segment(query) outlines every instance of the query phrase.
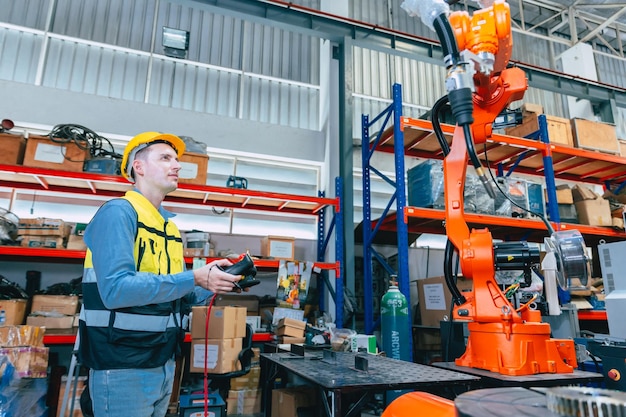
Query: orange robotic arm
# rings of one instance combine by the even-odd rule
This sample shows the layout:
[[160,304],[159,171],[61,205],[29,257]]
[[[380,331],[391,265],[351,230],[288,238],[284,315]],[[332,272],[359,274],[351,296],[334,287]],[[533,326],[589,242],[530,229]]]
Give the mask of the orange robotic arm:
[[526,309],[516,310],[502,292],[495,276],[495,269],[530,269],[530,265],[539,262],[538,250],[528,248],[525,242],[507,242],[495,245],[488,229],[470,231],[464,217],[464,190],[467,159],[477,160],[473,146],[484,142],[491,136],[493,120],[513,101],[522,99],[527,86],[525,74],[519,68],[506,68],[512,49],[509,6],[502,0],[489,7],[478,11],[471,17],[465,12],[454,13],[449,17],[459,49],[467,51],[464,56],[476,64],[472,79],[474,84],[473,103],[473,122],[470,127],[457,125],[449,153],[444,160],[444,192],[446,204],[446,234],[458,252],[463,276],[473,280],[473,290],[464,303],[455,307],[454,318],[472,320],[468,324],[470,334],[465,354],[455,362],[459,365],[479,368],[510,375],[522,375],[540,373],[569,373],[576,365],[574,342],[550,339],[550,325],[541,322],[540,311]]

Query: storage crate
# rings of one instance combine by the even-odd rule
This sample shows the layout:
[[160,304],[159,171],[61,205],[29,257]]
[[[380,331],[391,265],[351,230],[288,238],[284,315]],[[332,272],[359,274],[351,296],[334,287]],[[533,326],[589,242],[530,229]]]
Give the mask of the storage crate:
[[[547,128],[549,143],[570,146],[574,147],[574,141],[571,128],[571,124],[569,119],[546,115]],[[539,122],[538,118],[539,114],[533,113],[528,113],[524,118],[522,124],[515,127],[507,128],[505,131],[508,136],[526,137],[538,131],[539,129]]]
[[[189,395],[181,395],[179,400],[180,408],[180,417],[199,417],[204,416],[204,394],[193,394]],[[226,415],[225,410],[225,404],[219,393],[213,392],[215,393],[209,393],[207,397],[207,408],[209,413],[208,416],[215,417],[222,417]]]
[[598,151],[613,154],[620,154],[620,145],[617,136],[615,126],[611,124],[576,118],[572,120],[572,127],[574,135],[575,144],[578,148]]
[[4,133],[0,133],[0,148],[3,152],[0,152],[0,164],[9,165],[19,165],[23,163],[26,141],[24,137],[16,135]]
[[24,166],[78,172],[82,172],[84,163],[89,157],[89,153],[87,149],[81,149],[74,142],[61,143],[53,142],[48,136],[30,136],[27,140],[23,163]]
[[206,185],[208,164],[209,156],[205,154],[191,153],[184,153],[179,161],[182,166],[181,170],[179,172],[179,183],[185,184]]

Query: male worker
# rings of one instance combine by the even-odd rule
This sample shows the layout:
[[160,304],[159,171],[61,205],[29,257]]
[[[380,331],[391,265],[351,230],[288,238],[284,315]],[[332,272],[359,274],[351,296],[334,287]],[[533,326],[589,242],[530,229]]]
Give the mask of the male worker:
[[79,361],[89,368],[89,388],[95,417],[162,417],[166,415],[173,386],[176,355],[180,354],[184,336],[183,321],[190,304],[201,303],[214,293],[230,292],[241,277],[229,274],[216,267],[231,265],[227,259],[216,260],[198,269],[186,271],[180,232],[171,219],[175,215],[162,208],[165,196],[177,188],[181,165],[178,159],[184,152],[185,143],[178,136],[153,132],[144,132],[134,137],[125,148],[121,167],[122,175],[136,186],[123,197],[111,200],[102,205],[85,230],[84,239],[88,247],[83,278],[83,306],[80,316]]

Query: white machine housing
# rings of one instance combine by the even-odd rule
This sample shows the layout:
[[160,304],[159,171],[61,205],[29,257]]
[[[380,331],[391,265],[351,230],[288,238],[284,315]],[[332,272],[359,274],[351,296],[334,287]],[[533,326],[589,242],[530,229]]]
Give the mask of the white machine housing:
[[598,247],[598,251],[604,285],[605,297],[605,304],[607,315],[609,331],[610,335],[622,338],[626,336],[626,308],[626,241],[601,244]]

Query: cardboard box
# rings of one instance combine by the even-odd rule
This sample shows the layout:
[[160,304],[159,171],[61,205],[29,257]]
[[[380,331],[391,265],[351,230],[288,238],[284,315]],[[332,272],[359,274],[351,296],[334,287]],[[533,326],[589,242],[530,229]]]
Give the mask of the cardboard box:
[[255,295],[239,294],[221,294],[216,297],[214,304],[216,306],[237,306],[246,308],[246,314],[249,316],[255,316],[259,315],[259,297]]
[[260,385],[260,379],[261,369],[258,363],[256,366],[252,366],[248,374],[238,377],[230,379],[230,390],[258,389]]
[[18,235],[39,236],[67,237],[68,236],[72,225],[67,225],[62,219],[40,218],[23,218],[19,220],[18,227]]
[[[84,417],[80,405],[80,398],[85,388],[87,380],[87,376],[79,376],[76,382],[76,388],[75,395],[72,396],[74,388],[74,378],[72,377],[70,384],[70,393],[68,399],[68,403],[64,415],[62,416],[61,413],[62,404],[68,376],[64,375],[61,379],[61,384],[59,390],[59,398],[57,408],[57,417],[80,417]],[[73,405],[74,411],[70,416],[70,409]]]
[[66,249],[70,250],[85,251],[87,250],[87,247],[84,241],[83,236],[71,234],[68,239],[66,246]]
[[202,185],[206,185],[208,164],[209,156],[205,154],[193,153],[184,153],[179,161],[182,166],[181,170],[179,172],[179,183]]
[[585,200],[594,200],[601,197],[590,188],[584,185],[576,184],[572,189],[573,202],[577,202]]
[[[557,204],[573,204],[574,202],[572,191],[567,184],[564,184],[556,186],[556,192]],[[546,201],[547,199],[547,189],[546,191]]]
[[[422,279],[417,280],[418,286],[418,293],[419,305],[421,316],[421,324],[425,326],[440,327],[440,321],[450,316],[450,309],[452,296],[445,282],[445,278],[441,276]],[[472,286],[472,281],[459,279],[456,284],[460,291],[467,290],[471,290]]]
[[23,325],[13,326],[8,325],[0,327],[0,347],[21,347],[26,346],[43,347],[43,337],[45,333],[45,329],[34,326]]
[[298,387],[278,389],[272,389],[272,398],[271,417],[298,417],[298,409],[303,408],[315,407],[317,395],[313,387]]
[[262,391],[259,389],[247,389],[243,390],[229,390],[227,400],[227,416],[238,415],[247,415],[261,412],[261,407]]
[[609,201],[599,197],[593,200],[584,200],[576,202],[575,206],[578,216],[578,220],[580,224],[583,224],[595,226],[612,226],[612,219]]
[[5,165],[21,165],[23,161],[26,144],[26,140],[24,137],[8,133],[0,133],[0,148],[2,151],[0,154],[0,164]]
[[611,124],[576,118],[571,120],[575,146],[579,148],[599,151],[614,154],[620,154],[620,148],[616,132],[615,126]]
[[283,336],[278,336],[277,339],[278,343],[283,344],[304,344],[307,338],[303,337]]
[[87,249],[86,245],[83,238],[84,232],[87,225],[86,223],[76,223],[71,225],[71,229],[66,245],[66,249],[71,250],[86,251]]
[[618,139],[620,147],[620,156],[625,157],[626,157],[626,140],[620,139]]
[[215,374],[220,374],[232,372],[240,369],[240,365],[238,360],[238,356],[242,349],[242,338],[224,339],[219,340],[209,339],[205,346],[205,339],[192,339],[191,348],[190,372],[195,372],[204,373],[204,367],[205,355],[207,355],[207,365],[208,373]]
[[291,237],[273,236],[268,236],[261,239],[261,256],[268,258],[288,260],[293,260],[295,255],[295,238]]
[[78,310],[78,296],[52,295],[33,295],[32,301],[31,312],[56,312],[63,315],[72,316],[76,314]]
[[528,113],[540,114],[543,114],[544,110],[543,106],[539,104],[533,103],[524,103],[522,106],[522,114],[527,117]]
[[14,325],[20,325],[24,323],[27,300],[23,299],[12,299],[8,300],[0,300],[0,310],[5,310],[5,326]]
[[43,316],[29,315],[26,320],[27,325],[42,327],[49,329],[69,329],[73,327],[74,321],[74,316],[69,316],[51,317]]
[[15,368],[15,370],[18,376],[24,378],[47,378],[47,373],[49,348],[45,347],[36,347],[28,346],[26,347],[18,347],[0,348],[0,356],[7,356],[9,360]]
[[[211,309],[211,315],[209,319],[209,328],[208,339],[224,339],[243,338],[246,334],[246,311],[245,307],[239,307],[229,306],[219,307],[213,306]],[[205,306],[194,306],[192,308],[191,339],[202,339],[206,337],[205,324],[208,308]]]
[[[570,121],[569,119],[546,115],[547,128],[549,143],[569,146],[574,147],[574,141]],[[505,129],[506,134],[510,136],[525,137],[537,132],[539,129],[538,113],[528,113],[523,119],[522,125]]]
[[306,326],[306,322],[286,317],[279,320],[278,325],[276,331],[276,336],[289,336],[299,338],[303,337]]
[[74,142],[61,143],[53,142],[48,136],[29,136],[26,143],[26,147],[23,162],[24,166],[75,172],[82,172],[84,162],[89,159],[89,151],[86,149],[81,149]]
[[39,248],[44,248],[61,249],[65,248],[64,242],[64,238],[56,236],[38,236],[22,235],[20,239],[20,244],[22,247]]

